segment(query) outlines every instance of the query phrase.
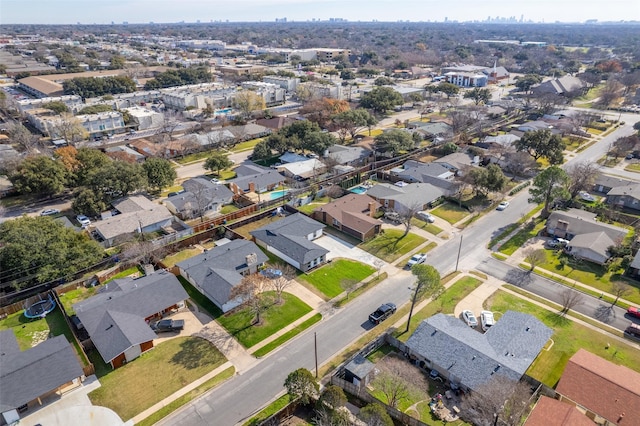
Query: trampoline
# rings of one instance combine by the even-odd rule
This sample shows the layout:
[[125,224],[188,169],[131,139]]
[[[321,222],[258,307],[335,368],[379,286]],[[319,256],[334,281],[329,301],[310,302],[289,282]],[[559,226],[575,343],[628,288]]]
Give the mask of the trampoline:
[[27,307],[25,307],[24,316],[31,319],[40,318],[44,318],[49,313],[54,310],[56,306],[55,302],[51,296],[47,299],[38,301]]

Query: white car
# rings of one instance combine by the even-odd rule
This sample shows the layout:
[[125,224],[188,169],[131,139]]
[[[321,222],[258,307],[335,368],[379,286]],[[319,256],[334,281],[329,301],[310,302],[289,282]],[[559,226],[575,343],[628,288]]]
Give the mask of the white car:
[[474,329],[478,324],[477,320],[474,314],[469,310],[466,310],[462,311],[462,317],[466,324]]
[[83,215],[78,215],[77,217],[76,215],[76,220],[80,223],[83,228],[84,228],[88,227],[91,223],[90,219],[87,216]]
[[581,199],[587,201],[591,201],[589,202],[595,201],[595,199],[592,195],[585,191],[578,192]]
[[416,212],[416,217],[428,223],[433,223],[436,221],[435,220],[434,216],[429,213],[425,211],[421,211],[417,213]]
[[510,203],[506,201],[504,201],[500,203],[497,208],[498,211],[502,211],[506,209],[509,205]]
[[61,212],[57,209],[53,208],[54,209],[47,209],[43,210],[40,214],[40,216],[45,216],[54,215],[59,213]]
[[413,255],[408,262],[406,266],[410,268],[417,264],[421,264],[425,262],[427,257],[427,253],[420,253]]
[[481,320],[481,324],[482,330],[486,332],[489,328],[495,324],[495,322],[493,314],[491,311],[482,311],[480,316]]

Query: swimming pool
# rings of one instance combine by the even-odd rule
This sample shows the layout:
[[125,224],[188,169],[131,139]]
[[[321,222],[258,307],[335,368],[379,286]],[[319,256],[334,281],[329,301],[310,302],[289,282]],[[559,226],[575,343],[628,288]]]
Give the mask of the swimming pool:
[[270,199],[273,200],[279,198],[281,198],[289,192],[289,190],[277,190],[279,191],[274,191],[270,193]]
[[357,186],[355,187],[350,189],[349,191],[353,193],[360,194],[364,194],[367,190],[368,189],[362,186]]
[[232,109],[233,108],[227,108],[223,109],[217,110],[215,112],[215,115],[227,115],[231,113]]

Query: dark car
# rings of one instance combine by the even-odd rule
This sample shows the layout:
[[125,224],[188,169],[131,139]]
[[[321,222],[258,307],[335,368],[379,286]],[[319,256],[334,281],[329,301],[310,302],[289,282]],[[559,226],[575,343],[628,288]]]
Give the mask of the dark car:
[[184,326],[184,320],[178,320],[164,319],[151,324],[151,328],[157,333],[164,332],[171,332],[183,330]]
[[383,321],[396,312],[396,305],[392,303],[386,303],[381,305],[378,309],[369,315],[369,321],[374,324],[378,324]]

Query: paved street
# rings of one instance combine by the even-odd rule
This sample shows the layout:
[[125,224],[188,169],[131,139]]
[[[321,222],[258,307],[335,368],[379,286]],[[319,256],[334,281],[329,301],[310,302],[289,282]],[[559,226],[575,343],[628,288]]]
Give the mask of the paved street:
[[[314,370],[313,343],[314,332],[308,331],[257,364],[250,370],[233,378],[159,423],[163,425],[234,425],[247,419],[284,390],[283,382],[289,372],[300,367]],[[490,258],[486,245],[492,236],[498,235],[503,227],[518,220],[534,206],[528,203],[528,191],[522,191],[510,200],[510,207],[501,212],[495,211],[479,219],[466,229],[457,233],[430,252],[429,260],[443,275],[455,269],[457,262],[460,268],[469,269],[478,268],[503,277],[507,275],[509,266]],[[359,297],[358,301],[328,315],[313,328],[318,340],[318,361],[321,365],[349,345],[371,327],[367,320],[368,314],[379,304],[389,301],[401,305],[409,300],[412,275],[399,273],[392,275],[384,282]],[[627,121],[628,125],[614,132],[576,156],[569,163],[595,160],[606,152],[611,142],[623,135],[629,134],[632,121]],[[620,328],[623,315],[619,310],[614,310],[614,317],[609,323]],[[597,307],[591,300],[584,308],[585,314],[593,313]],[[532,288],[545,288],[549,283],[544,280],[536,280]],[[550,286],[549,297],[557,297],[558,288]]]

